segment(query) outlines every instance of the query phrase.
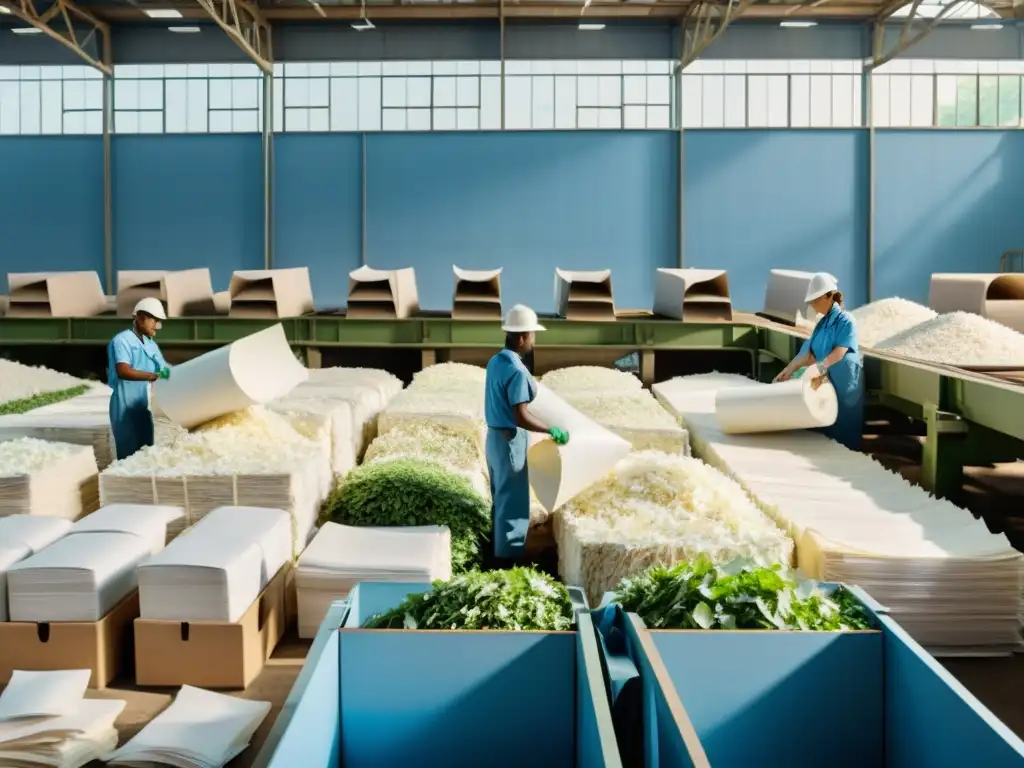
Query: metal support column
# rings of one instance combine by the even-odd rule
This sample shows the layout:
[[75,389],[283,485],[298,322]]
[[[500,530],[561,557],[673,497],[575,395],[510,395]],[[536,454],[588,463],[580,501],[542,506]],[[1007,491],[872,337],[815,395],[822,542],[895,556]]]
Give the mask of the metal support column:
[[868,217],[866,253],[867,257],[866,272],[866,303],[873,301],[875,293],[875,251],[876,229],[876,135],[874,120],[874,112],[873,69],[866,67],[862,69],[862,107],[868,131]]
[[[104,73],[102,87],[103,104],[102,109],[103,171],[104,199],[104,284],[106,296],[116,295],[116,287],[114,279],[112,188],[112,143],[111,134],[113,118],[113,75]],[[112,70],[112,52],[109,34],[103,36],[102,49],[103,63]]]
[[968,424],[957,415],[939,410],[936,405],[928,405],[923,408],[923,414],[926,427],[926,439],[923,450],[921,483],[924,488],[940,498],[945,498],[955,501],[960,493],[963,482],[963,470],[968,429]]
[[498,10],[499,18],[499,47],[500,67],[499,71],[500,77],[500,126],[501,130],[505,130],[506,124],[506,111],[505,107],[506,95],[505,71],[506,67],[505,50],[505,5],[504,0],[499,0]]
[[273,255],[274,177],[273,171],[274,157],[273,151],[274,133],[274,121],[273,74],[264,72],[263,77],[263,117],[262,154],[264,189],[264,269],[273,269],[274,261]]
[[685,18],[679,24],[679,58],[676,68],[676,81],[674,85],[676,95],[675,114],[677,133],[677,158],[678,162],[677,177],[677,221],[678,225],[677,260],[677,266],[682,269],[685,265],[685,147],[682,106],[683,62],[686,40]]
[[367,136],[365,130],[361,136],[361,265],[367,265]]

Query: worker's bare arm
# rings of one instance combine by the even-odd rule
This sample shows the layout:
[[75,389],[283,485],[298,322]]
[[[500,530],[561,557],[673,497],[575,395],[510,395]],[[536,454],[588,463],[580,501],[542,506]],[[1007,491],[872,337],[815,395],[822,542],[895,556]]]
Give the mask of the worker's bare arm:
[[521,403],[514,406],[517,426],[522,429],[529,431],[541,433],[548,433],[549,428],[528,413],[528,403]]
[[813,364],[815,361],[812,353],[808,353],[795,358],[776,376],[775,381],[785,381],[789,379],[795,371],[803,367]]
[[849,347],[837,346],[832,351],[821,363],[821,367],[828,368],[842,360],[849,350]]
[[135,370],[127,363],[117,363],[115,369],[117,374],[120,379],[130,381],[141,381],[152,382],[158,380],[158,374]]

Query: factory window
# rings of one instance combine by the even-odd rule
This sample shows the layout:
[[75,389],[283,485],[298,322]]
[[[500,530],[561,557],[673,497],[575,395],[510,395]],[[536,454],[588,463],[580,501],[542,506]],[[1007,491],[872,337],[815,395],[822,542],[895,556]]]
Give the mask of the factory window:
[[863,122],[861,72],[861,62],[853,60],[722,60],[700,59],[685,68],[682,78],[681,112],[683,128],[832,128],[861,126]]
[[253,64],[169,64],[165,65],[119,65],[115,67],[113,108],[114,112],[113,131],[118,133],[259,133],[262,129],[262,72]]
[[86,66],[2,66],[0,70],[0,135],[21,135],[102,134],[103,85],[101,72]]
[[872,108],[874,124],[879,127],[1021,127],[1022,123],[1022,100],[1024,96],[1024,61],[996,61],[896,59],[880,67],[872,76]]

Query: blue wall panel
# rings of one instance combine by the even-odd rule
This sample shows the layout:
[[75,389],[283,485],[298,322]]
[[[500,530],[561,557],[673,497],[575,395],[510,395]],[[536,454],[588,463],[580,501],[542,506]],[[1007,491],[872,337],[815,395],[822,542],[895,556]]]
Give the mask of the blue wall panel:
[[856,307],[866,296],[866,273],[868,216],[867,134],[863,131],[692,130],[685,133],[684,193],[686,266],[728,269],[734,306],[747,310],[761,310],[770,268],[784,268],[831,272],[838,278],[848,303]]
[[996,272],[1002,251],[1024,248],[1024,186],[1020,170],[1024,167],[1024,135],[1019,131],[879,131],[876,138],[876,295],[881,298],[895,295],[926,303],[931,272]]
[[362,140],[360,134],[280,134],[274,140],[274,262],[277,267],[309,266],[316,304],[319,308],[345,306],[349,273],[361,264],[362,216]]
[[104,217],[103,146],[101,137],[4,137],[0,142],[0,287],[6,293],[7,273],[70,270],[96,270],[102,281],[104,274]]
[[612,268],[616,305],[628,308],[651,308],[655,268],[675,265],[677,236],[676,213],[677,135],[670,132],[531,132],[488,133],[374,134],[367,135],[367,263],[378,268],[416,267],[421,306],[428,309],[450,309],[453,285],[452,266],[481,269],[503,266],[503,304],[528,303],[541,312],[554,310],[553,268],[588,269]]
[[210,266],[215,290],[226,290],[233,270],[258,269],[263,267],[263,189],[261,137],[257,134],[214,135],[117,136],[113,139],[114,269],[180,269]]

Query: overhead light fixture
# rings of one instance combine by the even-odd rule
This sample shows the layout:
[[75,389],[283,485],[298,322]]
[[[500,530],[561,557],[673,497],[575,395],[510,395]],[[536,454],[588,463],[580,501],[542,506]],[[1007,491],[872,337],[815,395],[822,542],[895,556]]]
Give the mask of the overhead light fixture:
[[973,24],[969,27],[974,30],[995,30],[1002,29],[1003,25],[999,23],[991,24],[985,24],[980,23],[976,24]]
[[374,25],[369,19],[363,19],[358,22],[352,23],[351,27],[358,32],[376,29]]
[[817,26],[817,22],[811,21],[784,21],[780,23],[780,27],[793,28],[808,28]]
[[169,26],[168,30],[174,33],[181,33],[185,34],[190,33],[199,33],[202,29],[198,26]]
[[34,27],[16,27],[11,29],[14,34],[24,35],[28,35],[41,34],[42,30]]
[[580,23],[578,26],[579,30],[586,31],[597,31],[604,30],[606,26],[604,23]]
[[153,19],[179,19],[183,17],[180,11],[173,9],[142,9],[146,15]]

